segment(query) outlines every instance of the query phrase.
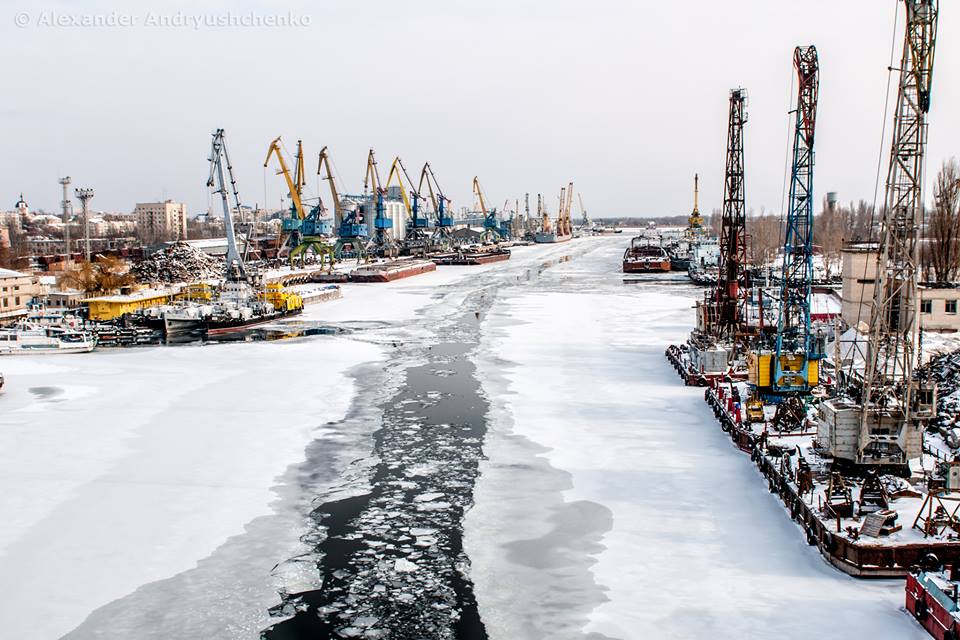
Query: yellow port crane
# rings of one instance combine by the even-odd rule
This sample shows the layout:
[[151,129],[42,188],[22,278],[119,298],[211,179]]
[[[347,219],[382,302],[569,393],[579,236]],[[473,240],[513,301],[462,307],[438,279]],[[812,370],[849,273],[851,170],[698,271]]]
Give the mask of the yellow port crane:
[[385,257],[395,256],[399,253],[398,248],[390,234],[389,230],[393,228],[393,220],[385,216],[385,209],[384,198],[386,191],[381,185],[374,150],[370,149],[368,156],[366,172],[364,182],[364,195],[369,195],[373,199],[375,208],[373,244],[378,254]]
[[488,212],[486,207],[484,195],[477,176],[473,177],[473,190],[479,201],[481,214],[484,218],[483,222],[484,230],[481,236],[481,241],[485,243],[498,243],[501,239],[501,235],[495,209]]
[[[331,270],[335,262],[334,250],[326,240],[331,231],[329,223],[325,219],[325,210],[319,197],[317,206],[307,212],[304,207],[302,194],[305,183],[305,166],[302,145],[302,141],[298,140],[295,166],[292,174],[281,150],[280,137],[276,137],[270,144],[264,164],[267,168],[272,157],[276,156],[281,169],[277,173],[282,174],[288,187],[292,204],[290,216],[283,220],[281,233],[277,240],[280,244],[278,255],[282,255],[285,246],[292,267],[298,261],[303,266],[307,255],[312,251],[321,264]],[[286,239],[281,238],[285,233]]]
[[688,229],[699,229],[703,227],[704,221],[698,207],[698,201],[699,181],[698,174],[695,174],[694,193],[694,204],[693,209],[688,219]]

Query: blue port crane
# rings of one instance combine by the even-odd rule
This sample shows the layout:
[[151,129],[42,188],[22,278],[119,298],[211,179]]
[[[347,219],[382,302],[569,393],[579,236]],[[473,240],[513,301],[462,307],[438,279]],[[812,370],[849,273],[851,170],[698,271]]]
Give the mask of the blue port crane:
[[789,205],[786,219],[780,287],[780,306],[778,316],[775,352],[771,365],[771,389],[776,393],[805,393],[818,383],[819,360],[823,358],[823,338],[813,334],[811,324],[811,303],[813,276],[813,206],[814,142],[819,86],[819,62],[816,48],[812,46],[796,47],[794,54],[794,65],[798,79],[798,86],[793,143],[793,155],[789,194]]
[[431,165],[427,161],[422,169],[417,192],[423,193],[424,182],[426,184],[435,216],[433,244],[442,249],[448,249],[450,245],[450,233],[454,226],[454,221],[448,210],[451,200],[444,195],[433,172]]
[[398,182],[407,215],[406,225],[403,243],[403,250],[410,254],[420,254],[425,253],[431,249],[431,235],[428,230],[429,224],[428,218],[421,213],[421,203],[424,199],[420,191],[422,187],[422,179],[416,190],[413,186],[413,182],[400,157],[396,156],[392,165],[386,185],[388,191],[395,177]]
[[[338,190],[332,169],[328,147],[324,146],[319,155],[317,173],[324,180],[328,182],[334,206],[334,224],[337,230],[337,238],[334,248],[334,255],[337,260],[349,258],[366,259],[369,236],[362,209],[358,207],[345,208],[343,202],[343,198]],[[322,175],[325,170],[327,175]]]
[[488,211],[485,204],[485,199],[477,176],[473,177],[473,189],[475,194],[479,201],[480,208],[480,212],[483,217],[483,221],[484,230],[481,236],[481,240],[485,243],[497,243],[502,240],[501,229],[496,210],[492,209]]

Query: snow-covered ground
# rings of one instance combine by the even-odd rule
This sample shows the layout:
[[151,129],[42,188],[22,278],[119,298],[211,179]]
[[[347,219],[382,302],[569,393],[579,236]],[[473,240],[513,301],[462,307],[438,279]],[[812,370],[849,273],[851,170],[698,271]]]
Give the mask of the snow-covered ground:
[[662,354],[668,343],[682,340],[693,321],[694,289],[665,283],[624,283],[615,272],[621,249],[615,243],[543,273],[541,282],[503,292],[487,321],[479,369],[494,406],[485,449],[488,460],[475,493],[476,506],[467,516],[465,548],[470,556],[480,611],[492,640],[515,638],[925,638],[924,632],[903,611],[903,582],[856,582],[827,565],[782,510],[747,457],[734,449],[702,401],[702,389],[684,387]]

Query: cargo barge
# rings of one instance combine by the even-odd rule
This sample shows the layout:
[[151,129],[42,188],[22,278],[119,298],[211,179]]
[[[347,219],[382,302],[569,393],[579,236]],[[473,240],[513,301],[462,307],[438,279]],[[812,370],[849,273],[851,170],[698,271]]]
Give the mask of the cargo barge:
[[[767,482],[768,490],[780,499],[789,515],[801,529],[809,545],[815,546],[827,562],[848,575],[859,578],[903,578],[932,554],[945,563],[960,565],[960,543],[944,515],[937,506],[940,501],[954,503],[959,499],[933,490],[928,494],[917,493],[905,480],[893,488],[880,483],[894,482],[891,476],[875,476],[855,481],[830,471],[829,460],[818,456],[814,439],[816,431],[804,428],[780,430],[768,426],[765,417],[753,417],[754,409],[742,403],[737,384],[713,377],[704,393],[704,400],[713,412],[721,429],[730,436],[732,443],[749,456]],[[671,346],[666,357],[673,363],[676,357]]]
[[630,245],[624,252],[622,264],[623,273],[648,273],[669,272],[671,268],[671,259],[663,247],[649,243],[649,239],[639,236],[632,239]]
[[349,276],[350,282],[366,283],[377,282],[390,282],[436,270],[436,264],[429,260],[394,260],[387,262],[366,265],[351,272]]
[[435,255],[430,259],[436,264],[442,266],[458,265],[463,266],[473,266],[508,260],[511,258],[511,251],[503,248],[497,250],[472,252],[468,251],[444,253]]

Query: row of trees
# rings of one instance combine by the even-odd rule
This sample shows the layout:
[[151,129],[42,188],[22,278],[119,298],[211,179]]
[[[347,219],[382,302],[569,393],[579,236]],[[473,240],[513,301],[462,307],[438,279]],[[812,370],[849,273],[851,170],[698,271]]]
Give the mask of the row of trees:
[[[923,280],[942,283],[955,282],[960,278],[960,164],[954,157],[942,164],[935,181],[933,208],[925,212],[920,256]],[[835,204],[830,206],[824,198],[821,211],[814,216],[814,241],[830,264],[838,264],[844,241],[878,241],[880,216],[875,214],[873,206],[862,200],[846,205]],[[751,211],[747,216],[748,258],[752,264],[766,264],[775,258],[783,243],[784,216],[761,211],[759,215]],[[708,223],[714,232],[719,234],[721,221],[720,209],[714,209]]]

